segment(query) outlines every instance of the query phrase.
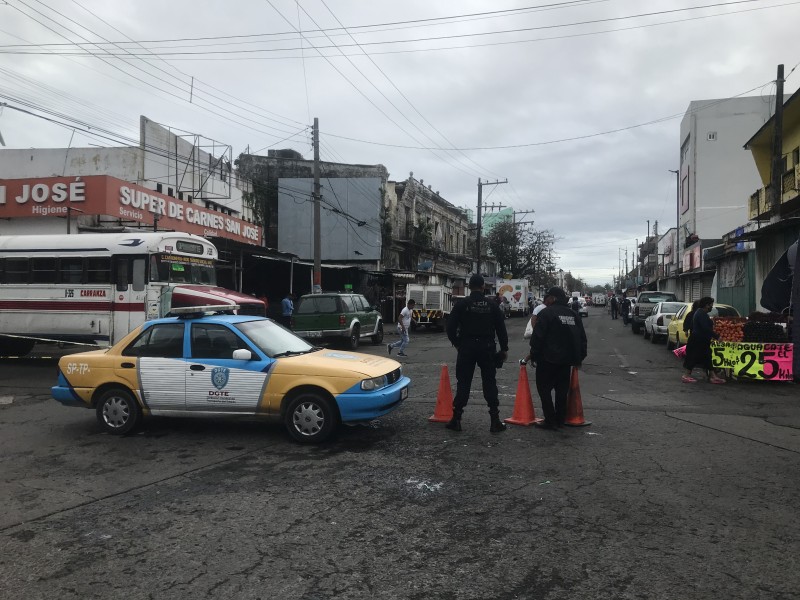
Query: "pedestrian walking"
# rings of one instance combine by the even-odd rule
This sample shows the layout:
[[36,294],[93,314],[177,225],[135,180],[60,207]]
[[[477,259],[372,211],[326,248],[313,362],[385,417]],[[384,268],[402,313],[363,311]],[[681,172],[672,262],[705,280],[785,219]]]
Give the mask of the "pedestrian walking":
[[571,304],[571,308],[578,318],[581,315],[579,314],[580,308],[580,303],[577,297],[573,297]]
[[622,317],[624,327],[628,325],[630,320],[631,302],[628,297],[624,297],[621,304],[620,309],[620,313]]
[[[448,338],[458,351],[456,365],[457,388],[453,403],[453,418],[447,423],[446,428],[456,431],[461,431],[461,418],[468,401],[476,365],[480,368],[483,394],[489,409],[490,421],[490,432],[495,433],[504,431],[506,427],[499,418],[499,400],[496,379],[496,369],[506,360],[508,348],[508,336],[502,311],[495,301],[487,298],[483,295],[484,279],[478,274],[473,274],[469,281],[470,295],[458,301],[452,309],[447,325]],[[498,353],[495,337],[501,349]]]
[[[564,425],[566,419],[568,395],[572,368],[580,368],[587,354],[587,339],[582,322],[568,305],[568,300],[565,291],[558,287],[548,289],[546,296],[551,296],[551,304],[540,313],[531,340],[531,356],[536,362],[536,387],[541,399],[544,418],[544,422],[534,424],[543,429],[555,429]],[[552,396],[555,390],[555,402]]]
[[405,349],[410,341],[409,334],[410,327],[413,320],[413,311],[415,304],[415,299],[409,299],[406,306],[400,312],[398,323],[398,332],[400,336],[399,340],[393,343],[387,344],[387,350],[390,355],[394,348],[398,348],[398,356],[406,357]]
[[611,316],[612,320],[616,320],[618,317],[618,311],[619,305],[616,296],[612,296],[610,300],[610,304]]
[[708,314],[713,309],[714,299],[710,297],[704,297],[697,301],[698,307],[694,312],[691,334],[688,338],[684,363],[685,373],[682,377],[682,383],[693,383],[697,381],[692,375],[693,369],[698,366],[704,369],[709,382],[713,384],[724,384],[726,381],[714,372],[712,364],[712,355],[710,345],[712,339],[717,339],[721,336],[714,331],[712,322]]
[[292,292],[288,292],[281,302],[281,322],[285,327],[290,328],[291,326],[291,318],[293,314],[294,308],[293,299],[294,301],[294,296]]

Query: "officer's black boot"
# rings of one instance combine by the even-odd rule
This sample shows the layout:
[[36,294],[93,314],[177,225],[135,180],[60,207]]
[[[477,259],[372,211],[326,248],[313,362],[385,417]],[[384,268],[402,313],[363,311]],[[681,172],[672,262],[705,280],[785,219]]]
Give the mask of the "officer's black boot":
[[507,428],[506,424],[501,421],[500,420],[498,415],[491,415],[491,419],[490,432],[495,433],[505,431]]
[[461,422],[461,417],[462,413],[458,410],[454,410],[453,416],[449,422],[444,426],[448,429],[455,431],[462,431]]

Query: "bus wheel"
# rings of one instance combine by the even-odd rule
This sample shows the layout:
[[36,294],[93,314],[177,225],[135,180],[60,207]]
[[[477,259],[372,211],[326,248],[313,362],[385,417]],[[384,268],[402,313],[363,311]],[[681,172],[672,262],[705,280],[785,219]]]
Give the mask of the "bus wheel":
[[7,356],[25,356],[30,353],[35,345],[35,340],[19,338],[0,337],[0,355]]
[[124,435],[134,430],[140,423],[142,419],[142,412],[138,403],[131,393],[122,388],[113,388],[104,392],[97,401],[96,408],[97,419],[104,431],[113,435]]

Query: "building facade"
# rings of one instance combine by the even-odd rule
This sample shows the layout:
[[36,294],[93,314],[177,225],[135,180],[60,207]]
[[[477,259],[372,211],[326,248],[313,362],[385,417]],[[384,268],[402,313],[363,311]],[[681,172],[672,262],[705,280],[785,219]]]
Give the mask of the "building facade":
[[759,182],[758,173],[750,157],[742,149],[743,143],[770,118],[771,109],[770,97],[747,97],[711,100],[691,101],[680,126],[679,170],[677,175],[676,220],[678,227],[672,247],[673,256],[664,262],[673,266],[658,282],[658,288],[673,291],[686,302],[711,293],[716,267],[715,261],[705,262],[708,249],[721,246],[723,235],[743,222],[748,212],[747,203],[742,200],[742,190],[753,189]]

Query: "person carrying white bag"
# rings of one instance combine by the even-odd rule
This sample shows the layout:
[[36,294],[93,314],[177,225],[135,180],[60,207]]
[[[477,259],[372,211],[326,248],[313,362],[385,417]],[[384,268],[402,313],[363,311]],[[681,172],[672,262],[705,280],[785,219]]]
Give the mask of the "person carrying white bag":
[[[550,297],[546,297],[541,304],[540,304],[533,310],[532,315],[527,324],[523,337],[525,339],[531,339],[533,332],[539,313],[546,307],[553,303],[553,299]],[[524,359],[520,359],[519,363],[522,365],[528,364],[531,360],[531,356],[529,352]],[[531,363],[534,368],[536,363]]]

